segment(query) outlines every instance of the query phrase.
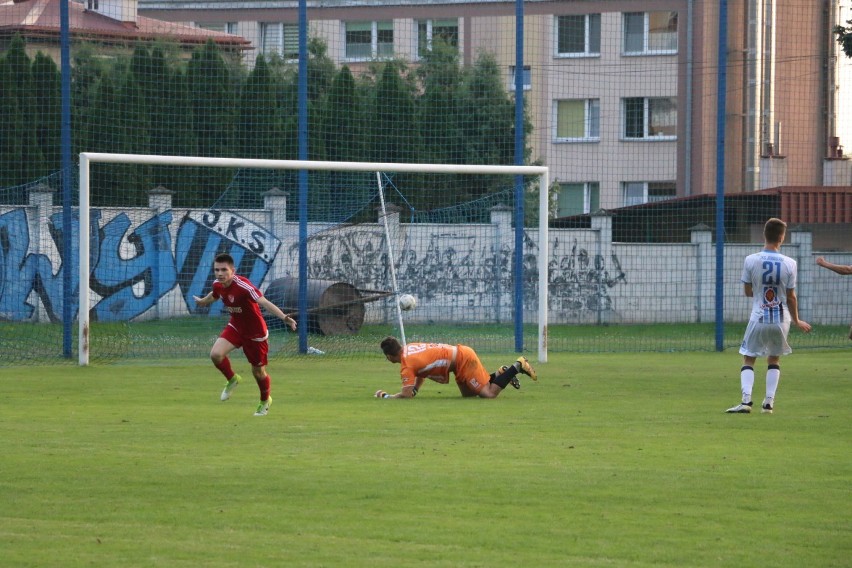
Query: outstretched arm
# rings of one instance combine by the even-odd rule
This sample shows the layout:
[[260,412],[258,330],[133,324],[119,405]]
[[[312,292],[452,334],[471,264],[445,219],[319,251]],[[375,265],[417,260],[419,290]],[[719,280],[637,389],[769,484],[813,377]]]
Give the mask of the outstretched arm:
[[824,257],[821,256],[816,259],[816,263],[821,266],[842,275],[852,275],[852,265],[840,265],[836,264],[826,261]]
[[394,394],[390,394],[382,390],[377,390],[374,396],[377,398],[413,398],[417,393],[418,389],[413,386],[403,386],[401,392]]
[[271,313],[276,316],[289,326],[291,330],[295,330],[297,325],[296,321],[288,315],[283,313],[283,311],[265,297],[259,297],[257,303]]
[[194,301],[195,301],[197,306],[204,307],[209,305],[215,302],[212,291],[203,297],[193,296]]

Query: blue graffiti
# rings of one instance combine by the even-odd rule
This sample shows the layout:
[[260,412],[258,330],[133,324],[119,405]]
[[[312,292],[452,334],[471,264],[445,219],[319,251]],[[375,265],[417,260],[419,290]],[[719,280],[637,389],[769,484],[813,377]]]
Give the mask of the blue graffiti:
[[[280,241],[271,233],[233,213],[220,211],[188,212],[181,222],[173,242],[170,229],[173,219],[172,210],[155,215],[134,228],[128,214],[120,213],[100,227],[101,210],[90,210],[90,289],[98,296],[89,314],[92,319],[102,321],[123,321],[138,317],[155,308],[163,297],[177,287],[185,304],[182,308],[168,307],[161,317],[201,312],[192,299],[193,295],[202,296],[208,292],[213,282],[212,264],[216,254],[226,252],[233,256],[238,273],[246,275],[256,284],[263,281],[280,247]],[[75,214],[70,230],[66,231],[59,212],[49,218],[49,230],[55,251],[53,255],[29,252],[32,245],[30,222],[25,209],[19,208],[0,215],[0,320],[30,321],[39,317],[37,310],[38,300],[50,321],[61,321],[64,291],[63,269],[72,269],[71,309],[75,317],[78,309],[79,274],[75,262],[67,262],[62,257],[62,244],[65,238],[71,238],[72,260],[79,257],[79,216]],[[221,313],[220,302],[208,308],[211,316]]]
[[90,281],[91,289],[103,298],[94,308],[95,319],[103,321],[119,321],[138,316],[150,308],[176,284],[176,272],[171,250],[171,239],[167,229],[172,219],[171,211],[167,211],[145,222],[128,235],[127,240],[137,253],[126,260],[120,253],[122,240],[131,225],[130,219],[123,213],[116,216],[101,229],[100,258],[92,273]]
[[[34,319],[37,306],[28,299],[34,292],[44,308],[47,318],[54,322],[60,321],[63,308],[63,272],[66,268],[71,270],[71,312],[77,314],[79,275],[75,265],[62,262],[55,270],[48,254],[27,254],[32,243],[25,209],[16,209],[0,216],[0,319],[18,321]],[[66,235],[61,212],[50,216],[48,228],[55,246],[61,256],[62,244]],[[75,212],[70,230],[66,236],[71,239],[72,258],[77,258],[79,253],[79,219]],[[90,217],[91,225],[96,229],[99,217],[98,212],[93,211]],[[90,246],[90,259],[96,259],[97,247]]]

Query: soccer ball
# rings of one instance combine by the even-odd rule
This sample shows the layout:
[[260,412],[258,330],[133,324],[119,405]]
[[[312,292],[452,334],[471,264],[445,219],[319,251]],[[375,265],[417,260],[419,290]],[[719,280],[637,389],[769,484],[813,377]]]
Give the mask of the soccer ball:
[[415,308],[416,304],[416,299],[413,295],[409,294],[404,294],[399,297],[398,303],[402,311],[409,311]]

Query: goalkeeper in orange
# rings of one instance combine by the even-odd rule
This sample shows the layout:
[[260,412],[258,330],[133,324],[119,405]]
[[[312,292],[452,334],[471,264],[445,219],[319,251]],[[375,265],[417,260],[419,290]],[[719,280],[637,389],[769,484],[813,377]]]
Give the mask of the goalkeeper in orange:
[[456,383],[463,397],[496,398],[510,383],[516,388],[520,387],[517,377],[518,373],[528,375],[533,381],[537,380],[537,374],[525,357],[520,357],[510,365],[501,367],[496,373],[489,374],[472,348],[464,345],[452,345],[437,343],[409,343],[404,346],[395,337],[386,337],[381,343],[381,348],[387,360],[401,365],[402,390],[394,395],[379,389],[374,395],[378,398],[414,398],[427,378],[442,384],[448,384],[450,372],[454,374]]

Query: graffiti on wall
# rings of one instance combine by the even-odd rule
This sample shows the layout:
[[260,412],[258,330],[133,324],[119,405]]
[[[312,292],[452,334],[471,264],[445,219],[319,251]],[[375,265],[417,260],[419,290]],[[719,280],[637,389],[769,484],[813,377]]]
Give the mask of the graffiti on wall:
[[[404,238],[400,251],[394,253],[394,265],[399,289],[416,295],[421,301],[447,305],[482,306],[511,305],[514,285],[511,269],[514,261],[511,247],[494,238],[492,234],[482,234],[463,230],[454,231],[438,228],[425,236]],[[569,244],[555,238],[549,257],[549,309],[571,317],[579,316],[584,312],[594,312],[614,309],[610,289],[627,280],[617,255],[611,254],[609,261],[599,254],[592,255],[574,239]],[[391,289],[384,233],[379,227],[324,232],[308,238],[309,278],[349,282],[358,288]],[[538,245],[526,232],[524,238],[524,304],[534,310],[538,300]],[[298,256],[298,244],[293,244],[289,250],[290,263],[295,266]]]
[[[239,272],[260,286],[276,262],[280,264],[278,273],[295,275],[298,261],[298,242],[288,245],[286,258],[278,258],[282,243],[272,232],[235,212],[220,210],[166,211],[154,214],[149,210],[124,211],[93,209],[90,213],[90,286],[92,297],[90,317],[101,322],[178,316],[194,313],[222,314],[220,302],[208,308],[198,308],[192,297],[208,293],[213,282],[212,261],[217,253],[227,252],[233,256]],[[393,259],[399,288],[417,295],[425,305],[456,307],[509,307],[513,304],[512,245],[495,237],[494,231],[462,226],[436,226],[407,231]],[[63,294],[62,240],[70,237],[73,259],[78,256],[79,220],[75,215],[67,231],[60,211],[39,223],[23,207],[0,214],[0,320],[25,321],[61,321]],[[609,291],[627,278],[616,255],[591,254],[582,242],[554,238],[549,256],[549,308],[553,314],[571,318],[614,307]],[[339,230],[319,232],[308,238],[308,276],[312,279],[344,281],[362,289],[390,289],[391,281],[384,230],[374,225],[362,225]],[[534,310],[538,299],[538,243],[526,233],[523,240],[524,286],[524,307]],[[76,315],[78,296],[77,265],[72,270],[71,312]]]
[[609,269],[603,256],[599,254],[592,255],[574,239],[571,243],[570,252],[562,250],[567,248],[567,244],[557,238],[554,243],[549,266],[549,309],[569,315],[577,316],[583,312],[594,312],[612,310],[614,306],[608,290],[621,283],[626,283],[626,274],[622,269],[619,258],[615,253],[611,254]]
[[[90,211],[90,287],[95,296],[90,316],[93,320],[120,321],[143,317],[156,306],[161,315],[175,316],[202,312],[195,305],[192,295],[202,296],[209,291],[213,281],[212,262],[216,254],[226,252],[233,256],[239,273],[259,283],[264,279],[281,246],[280,240],[264,228],[233,212],[211,210],[187,211],[174,229],[172,210],[148,216],[135,225],[127,213],[119,212],[101,224],[105,211],[94,209]],[[61,321],[63,294],[63,271],[62,244],[64,238],[71,238],[73,259],[78,257],[79,219],[75,214],[71,228],[65,229],[61,212],[49,216],[47,231],[51,241],[34,248],[35,240],[43,237],[35,225],[31,227],[25,208],[17,208],[0,215],[0,320],[27,321],[39,318],[38,305],[49,321]],[[77,315],[79,282],[76,266],[72,270],[72,313]],[[180,305],[163,306],[160,300],[175,290],[183,301]],[[218,302],[203,310],[217,316],[222,304]],[[33,248],[50,252],[30,252]]]

